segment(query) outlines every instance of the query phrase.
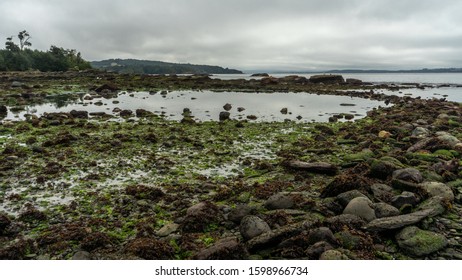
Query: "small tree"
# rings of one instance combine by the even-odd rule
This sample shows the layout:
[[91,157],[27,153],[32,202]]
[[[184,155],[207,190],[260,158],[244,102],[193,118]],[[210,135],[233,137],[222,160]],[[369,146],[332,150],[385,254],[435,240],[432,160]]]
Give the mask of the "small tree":
[[31,39],[31,38],[29,34],[26,30],[19,32],[18,37],[20,41],[20,50],[24,50],[24,47],[29,47],[33,45],[28,41]]
[[8,37],[6,42],[5,44],[5,48],[10,51],[14,52],[18,52],[20,51],[20,47],[13,42],[13,36],[9,37]]

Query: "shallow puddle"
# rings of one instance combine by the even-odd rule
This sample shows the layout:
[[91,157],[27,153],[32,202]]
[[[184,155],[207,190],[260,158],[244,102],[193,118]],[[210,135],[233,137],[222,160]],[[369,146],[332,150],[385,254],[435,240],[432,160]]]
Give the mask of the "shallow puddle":
[[254,121],[277,122],[289,120],[307,122],[327,122],[330,116],[341,114],[348,114],[350,119],[358,119],[365,116],[367,111],[380,106],[386,107],[384,102],[360,98],[344,96],[322,95],[303,93],[255,93],[233,92],[189,91],[173,91],[171,92],[139,92],[133,93],[121,92],[113,98],[105,98],[98,96],[81,95],[77,98],[68,101],[50,102],[38,105],[24,107],[23,110],[13,111],[9,108],[6,119],[24,119],[27,114],[34,114],[41,117],[44,113],[63,112],[69,112],[73,110],[83,110],[92,113],[104,113],[118,117],[119,110],[130,110],[143,109],[164,116],[170,120],[181,120],[186,111],[197,121],[217,121],[226,104],[232,105],[228,109],[231,119],[249,119]]

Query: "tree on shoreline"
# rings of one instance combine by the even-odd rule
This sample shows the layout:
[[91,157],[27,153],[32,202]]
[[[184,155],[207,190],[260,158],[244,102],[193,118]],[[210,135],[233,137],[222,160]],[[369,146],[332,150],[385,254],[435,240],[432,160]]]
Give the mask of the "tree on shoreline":
[[50,71],[82,70],[91,68],[91,64],[82,58],[80,53],[73,49],[66,49],[52,45],[48,51],[44,52],[27,48],[32,46],[30,34],[25,30],[18,33],[19,45],[13,41],[13,36],[7,38],[5,44],[5,49],[0,51],[0,71],[18,71],[37,70],[45,72]]

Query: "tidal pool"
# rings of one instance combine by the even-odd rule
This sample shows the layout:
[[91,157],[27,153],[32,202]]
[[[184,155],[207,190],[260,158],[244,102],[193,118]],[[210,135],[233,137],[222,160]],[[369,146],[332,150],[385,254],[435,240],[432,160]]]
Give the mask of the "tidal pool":
[[320,95],[305,93],[286,93],[282,92],[268,93],[226,92],[196,91],[177,91],[167,92],[121,92],[112,98],[104,98],[100,96],[80,94],[77,99],[66,101],[52,102],[44,103],[39,105],[27,106],[20,110],[12,111],[10,107],[6,119],[24,119],[27,114],[34,114],[41,117],[44,113],[63,112],[69,112],[73,110],[84,110],[90,113],[105,113],[118,117],[117,111],[143,109],[164,116],[170,120],[181,120],[186,107],[195,121],[218,121],[220,112],[225,111],[223,107],[226,103],[231,105],[229,111],[231,119],[249,119],[262,122],[279,122],[289,120],[305,122],[327,122],[330,116],[341,114],[349,114],[350,118],[357,119],[364,117],[367,111],[380,106],[386,107],[385,102],[353,97],[329,95]]

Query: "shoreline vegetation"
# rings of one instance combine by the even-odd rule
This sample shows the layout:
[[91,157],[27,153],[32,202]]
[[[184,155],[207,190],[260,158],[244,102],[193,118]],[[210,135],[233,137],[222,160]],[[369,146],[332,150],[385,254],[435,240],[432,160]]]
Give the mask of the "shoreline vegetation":
[[[380,94],[375,91],[384,88],[395,90],[423,85],[399,85],[371,84],[337,75],[319,75],[308,78],[295,76],[229,80],[212,79],[205,75],[132,75],[87,70],[64,72],[0,72],[0,249],[0,259],[385,259],[462,259],[461,237],[462,233],[462,175],[460,167],[462,156],[462,111],[460,104],[442,99],[424,99]],[[25,120],[15,121],[2,119],[8,110],[42,102],[53,95],[80,92],[108,98],[123,90],[135,95],[137,91],[166,92],[173,90],[206,90],[214,91],[293,92],[308,94],[346,95],[385,101],[393,106],[368,111],[367,117],[356,121],[321,123],[279,122],[254,122],[250,120],[233,120],[220,115],[220,121],[195,122],[186,112],[182,121],[170,121],[147,110],[120,111],[116,118],[103,114],[91,116],[85,110],[35,116],[32,111]]]

